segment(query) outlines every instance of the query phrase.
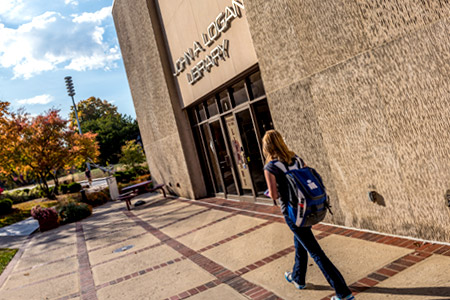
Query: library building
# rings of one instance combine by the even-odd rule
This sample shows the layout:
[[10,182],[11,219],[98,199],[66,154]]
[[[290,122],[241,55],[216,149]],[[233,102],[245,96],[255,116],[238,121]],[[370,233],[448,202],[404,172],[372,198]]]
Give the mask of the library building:
[[271,200],[263,194],[267,190],[263,168],[265,161],[262,150],[262,138],[267,130],[276,129],[282,134],[288,146],[321,174],[330,196],[333,213],[327,216],[326,222],[345,226],[450,243],[450,35],[450,3],[443,1],[340,1],[172,0],[114,0],[113,16],[146,156],[154,181],[165,184],[169,193],[192,199],[212,197],[252,203],[271,204]]

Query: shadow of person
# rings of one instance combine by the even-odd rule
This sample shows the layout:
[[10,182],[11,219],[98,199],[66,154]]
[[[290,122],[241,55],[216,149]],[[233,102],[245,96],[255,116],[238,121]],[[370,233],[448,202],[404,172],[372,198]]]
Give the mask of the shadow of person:
[[[428,300],[450,300],[450,287],[442,286],[444,287],[415,287],[401,288],[379,287],[375,286],[375,287],[368,288],[358,293],[361,294],[368,293],[375,294],[394,295],[401,296],[399,295],[410,296],[421,296],[440,297],[438,298],[425,298]],[[307,288],[310,290],[324,290],[334,291],[331,287],[327,285],[318,285],[307,283]],[[350,284],[350,289],[354,292],[359,291],[361,287],[357,287],[353,288]],[[446,298],[440,298],[444,296]]]
[[413,287],[401,288],[379,287],[375,286],[363,291],[362,293],[373,293],[391,295],[398,295],[421,296],[434,296],[432,297],[440,296],[447,297],[445,298],[435,298],[441,300],[450,300],[450,287]]

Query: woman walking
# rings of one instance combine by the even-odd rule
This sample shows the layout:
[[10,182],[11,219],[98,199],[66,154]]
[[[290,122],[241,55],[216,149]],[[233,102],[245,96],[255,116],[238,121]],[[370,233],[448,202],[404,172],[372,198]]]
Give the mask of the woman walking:
[[265,177],[269,190],[269,195],[277,206],[277,199],[280,198],[280,206],[286,222],[289,227],[294,234],[295,256],[295,262],[292,271],[286,271],[285,276],[286,280],[294,285],[298,289],[304,289],[306,286],[306,279],[308,252],[313,258],[330,285],[334,288],[336,295],[331,298],[331,300],[351,300],[355,299],[347,285],[342,275],[329,259],[323,251],[312,233],[311,226],[307,227],[297,227],[292,219],[289,217],[287,207],[291,193],[289,191],[289,184],[283,171],[274,164],[281,161],[288,169],[305,167],[303,160],[297,156],[286,145],[280,133],[275,130],[268,130],[263,138],[263,150],[266,161],[264,168]]

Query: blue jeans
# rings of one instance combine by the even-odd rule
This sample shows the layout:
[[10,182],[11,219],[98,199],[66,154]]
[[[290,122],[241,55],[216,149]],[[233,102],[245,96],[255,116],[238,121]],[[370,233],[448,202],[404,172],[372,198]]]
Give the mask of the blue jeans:
[[346,283],[342,275],[329,259],[323,251],[314,236],[310,227],[297,227],[291,219],[287,216],[285,216],[286,223],[294,234],[295,256],[295,262],[292,273],[292,279],[297,283],[301,285],[305,285],[306,270],[307,272],[308,252],[312,258],[313,258],[327,280],[328,282],[335,291],[338,297],[343,298],[351,294],[351,292]]

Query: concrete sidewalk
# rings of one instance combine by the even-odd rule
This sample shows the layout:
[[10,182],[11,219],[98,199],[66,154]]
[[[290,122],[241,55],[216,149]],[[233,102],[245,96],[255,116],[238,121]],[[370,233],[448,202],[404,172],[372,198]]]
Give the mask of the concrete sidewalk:
[[[128,212],[122,202],[111,202],[95,209],[93,216],[75,224],[70,224],[48,232],[35,234],[21,241],[21,249],[0,278],[0,299],[186,299],[329,299],[334,293],[314,262],[310,259],[307,280],[309,289],[298,291],[284,279],[284,272],[292,268],[294,251],[292,235],[275,207],[214,199],[195,201],[180,199],[164,199],[157,193],[138,196],[147,203]],[[321,224],[314,227],[315,234],[328,256],[338,267],[358,299],[450,299],[450,246],[429,243]]]

